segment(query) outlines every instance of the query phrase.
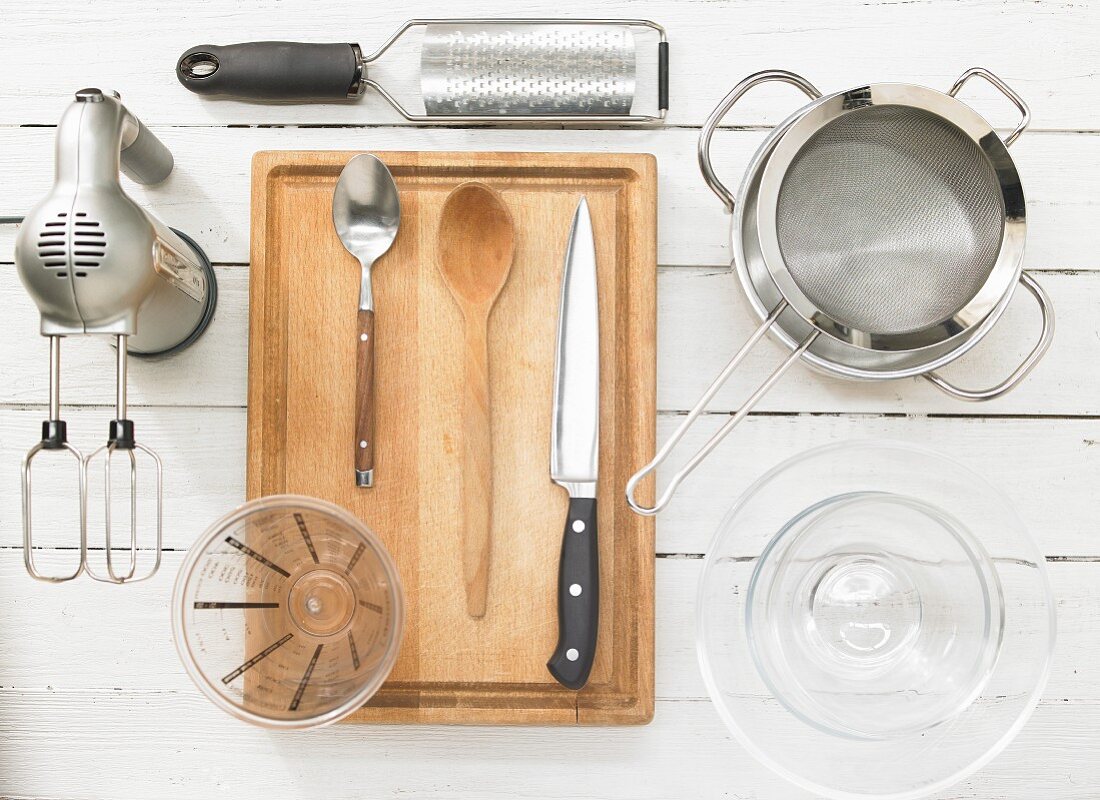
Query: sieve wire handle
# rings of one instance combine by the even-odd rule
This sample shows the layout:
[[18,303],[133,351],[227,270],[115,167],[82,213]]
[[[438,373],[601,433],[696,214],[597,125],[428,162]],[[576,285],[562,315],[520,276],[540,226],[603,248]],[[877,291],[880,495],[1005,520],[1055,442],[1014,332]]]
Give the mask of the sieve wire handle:
[[712,137],[720,122],[743,95],[759,84],[775,81],[789,84],[797,87],[812,100],[820,98],[821,94],[813,85],[804,78],[792,72],[781,70],[766,70],[749,75],[734,87],[708,117],[702,128],[698,145],[698,162],[705,181],[724,204],[728,213],[732,213],[736,202],[734,195],[720,180],[715,173],[710,156],[710,146]]
[[1021,120],[1013,132],[1003,140],[1006,147],[1010,146],[1024,131],[1030,123],[1031,115],[1029,108],[1023,99],[1001,79],[989,70],[979,67],[975,67],[966,71],[954,84],[948,92],[950,96],[955,97],[967,81],[974,77],[981,77],[996,88],[1017,107],[1021,114]]
[[754,346],[765,334],[788,307],[787,301],[782,300],[754,332],[707,389],[691,411],[650,462],[630,478],[626,486],[626,500],[635,513],[645,516],[654,516],[668,504],[679,485],[748,414],[757,403],[794,363],[798,361],[819,334],[817,330],[808,335],[800,344],[767,378],[716,433],[693,455],[682,469],[675,474],[653,506],[644,506],[634,497],[638,484],[663,463]]
[[1039,305],[1042,316],[1042,331],[1039,341],[1030,353],[1009,377],[996,386],[983,390],[970,390],[956,387],[935,372],[925,374],[924,377],[943,392],[958,399],[975,402],[991,400],[1001,396],[1014,388],[1027,376],[1049,349],[1053,339],[1055,324],[1053,308],[1049,298],[1040,285],[1026,273],[1020,275],[1020,283],[1031,292]]

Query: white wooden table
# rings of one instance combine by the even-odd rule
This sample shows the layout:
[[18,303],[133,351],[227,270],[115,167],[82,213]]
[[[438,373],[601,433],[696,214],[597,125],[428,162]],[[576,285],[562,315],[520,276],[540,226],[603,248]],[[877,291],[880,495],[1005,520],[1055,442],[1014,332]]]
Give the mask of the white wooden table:
[[[23,451],[38,438],[46,397],[46,342],[37,335],[37,316],[11,268],[14,225],[0,226],[0,746],[0,796],[47,798],[273,797],[664,798],[711,797],[778,799],[807,797],[755,763],[726,733],[707,697],[696,667],[693,638],[694,590],[710,535],[735,496],[766,468],[811,445],[851,437],[881,436],[917,441],[955,455],[1010,493],[1047,557],[1060,611],[1060,639],[1046,696],[1020,737],[985,770],[941,797],[992,800],[1090,800],[1100,795],[1100,646],[1100,543],[1095,520],[1100,464],[1100,372],[1096,367],[1100,330],[1100,242],[1096,233],[1100,173],[1100,6],[1081,2],[786,2],[705,0],[587,3],[571,0],[383,3],[282,1],[1,0],[0,10],[0,214],[23,214],[51,185],[54,127],[76,88],[111,87],[172,149],[178,167],[166,184],[131,193],[202,243],[218,266],[221,295],[215,323],[199,345],[172,361],[131,364],[130,392],[139,431],[167,458],[166,563],[153,582],[121,588],[83,580],[55,587],[33,582],[22,569],[17,468]],[[800,71],[825,91],[872,81],[902,80],[942,88],[975,63],[995,70],[1032,103],[1034,126],[1013,148],[1027,191],[1029,224],[1026,264],[1050,291],[1060,320],[1054,349],[1020,390],[986,406],[962,406],[917,380],[871,386],[842,383],[795,368],[681,493],[659,522],[657,556],[657,709],[651,726],[627,729],[537,729],[338,726],[313,733],[275,734],[234,721],[201,697],[185,676],[170,640],[168,596],[183,552],[209,522],[243,499],[250,154],[259,149],[623,150],[657,153],[660,173],[659,436],[662,440],[752,327],[728,267],[727,218],[698,175],[694,151],[699,125],[715,103],[744,74],[774,66]],[[588,131],[456,130],[402,125],[381,101],[277,107],[206,101],[181,89],[172,75],[176,56],[191,44],[276,39],[379,43],[407,16],[485,15],[650,17],[668,26],[672,52],[671,111],[664,129]],[[65,344],[63,398],[77,445],[99,444],[114,395],[110,355],[101,341]],[[1033,343],[1038,313],[1021,292],[986,343],[949,370],[969,384],[991,383],[1007,372]],[[766,130],[801,102],[788,87],[762,90],[734,113],[714,141],[720,167],[733,182]],[[780,353],[770,344],[720,397],[715,410],[727,414]],[[1013,113],[1004,101],[976,86],[969,96],[990,119],[1008,126]],[[702,421],[695,442],[724,419],[714,414]]]

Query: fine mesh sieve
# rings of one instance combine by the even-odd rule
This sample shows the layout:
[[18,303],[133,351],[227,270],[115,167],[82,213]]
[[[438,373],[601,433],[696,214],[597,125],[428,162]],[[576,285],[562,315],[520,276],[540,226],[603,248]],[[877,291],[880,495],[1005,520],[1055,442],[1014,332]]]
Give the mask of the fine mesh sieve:
[[[747,414],[793,364],[800,360],[831,374],[854,379],[890,379],[920,375],[954,398],[976,401],[993,399],[1015,387],[1043,357],[1053,337],[1053,314],[1044,291],[1021,268],[1025,221],[1024,195],[1008,147],[1029,124],[1028,108],[1014,92],[988,71],[976,68],[965,73],[947,93],[908,84],[872,84],[824,97],[807,80],[786,71],[768,71],[749,76],[730,92],[704,124],[699,141],[699,161],[705,180],[735,216],[732,235],[739,278],[761,323],[654,457],[626,483],[627,502],[637,514],[654,515],[667,505],[679,484]],[[740,203],[715,175],[710,158],[710,140],[721,119],[748,90],[769,80],[793,84],[814,101],[779,125],[760,147],[746,173]],[[1039,342],[1009,377],[995,386],[980,390],[958,388],[934,372],[972,348],[996,322],[1020,282],[1037,299],[1044,321]],[[768,333],[792,351],[675,475],[653,506],[644,506],[634,498],[639,483],[667,458],[751,350]],[[1014,103],[1023,117],[1017,128],[1002,141],[982,116],[953,96],[975,75],[989,81]]]
[[988,281],[1001,247],[1005,213],[996,175],[981,149],[956,126],[925,110],[895,106],[869,106],[849,113],[826,125],[803,146],[788,168],[780,188],[776,213],[779,248],[792,279],[812,302],[842,324],[877,334],[909,333],[936,324],[963,308]]

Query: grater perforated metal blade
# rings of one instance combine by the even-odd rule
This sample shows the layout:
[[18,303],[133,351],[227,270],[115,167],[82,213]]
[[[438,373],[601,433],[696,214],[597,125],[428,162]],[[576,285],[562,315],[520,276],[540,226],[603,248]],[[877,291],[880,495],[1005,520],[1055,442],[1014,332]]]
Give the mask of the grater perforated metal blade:
[[[499,123],[654,123],[664,120],[668,106],[668,43],[664,29],[652,21],[632,19],[411,19],[372,54],[364,57],[358,45],[257,42],[221,46],[201,45],[187,50],[177,62],[177,77],[184,86],[195,93],[263,100],[332,100],[359,97],[371,86],[409,121],[440,124]],[[424,112],[411,111],[395,92],[367,73],[403,36],[416,28],[421,34],[419,61],[419,102]],[[639,100],[640,86],[652,89],[652,101]],[[653,50],[653,60],[641,56],[646,49]]]
[[634,35],[629,27],[605,25],[558,25],[518,24],[512,25],[440,24],[427,26],[421,53],[421,91],[429,115],[585,115],[590,114],[629,115],[634,101],[636,56]]

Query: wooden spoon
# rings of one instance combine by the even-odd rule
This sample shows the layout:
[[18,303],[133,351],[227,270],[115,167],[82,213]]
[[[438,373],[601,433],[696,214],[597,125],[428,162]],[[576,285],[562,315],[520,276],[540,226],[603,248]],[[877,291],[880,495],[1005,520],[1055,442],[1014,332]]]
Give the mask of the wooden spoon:
[[514,234],[512,218],[500,195],[491,188],[477,182],[467,182],[455,188],[445,200],[439,230],[438,269],[463,315],[465,323],[465,387],[462,438],[463,457],[462,464],[463,569],[468,614],[481,618],[486,611],[492,518],[492,449],[488,362],[488,321],[491,310],[508,277],[513,260]]

